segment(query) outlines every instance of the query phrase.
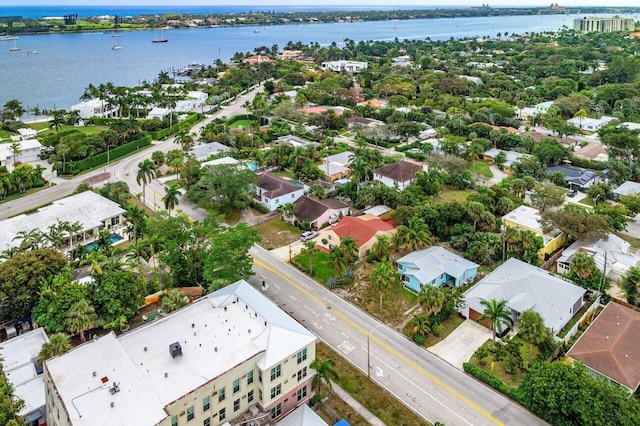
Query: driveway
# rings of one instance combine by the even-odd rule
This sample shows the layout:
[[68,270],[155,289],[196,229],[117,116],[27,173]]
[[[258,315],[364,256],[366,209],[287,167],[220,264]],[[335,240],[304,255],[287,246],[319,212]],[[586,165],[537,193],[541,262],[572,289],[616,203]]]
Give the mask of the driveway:
[[455,367],[461,369],[464,362],[468,362],[471,357],[477,349],[488,340],[492,338],[492,332],[488,329],[476,322],[471,320],[466,320],[449,335],[444,340],[429,348],[428,351],[436,355],[449,363]]

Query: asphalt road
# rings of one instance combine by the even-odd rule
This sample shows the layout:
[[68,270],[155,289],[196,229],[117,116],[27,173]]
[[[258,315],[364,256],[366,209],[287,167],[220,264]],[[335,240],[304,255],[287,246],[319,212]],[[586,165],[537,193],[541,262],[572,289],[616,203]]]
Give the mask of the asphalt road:
[[[431,423],[438,421],[448,425],[542,425],[546,424],[522,407],[477,380],[409,341],[403,336],[312,280],[290,265],[278,259],[266,250],[255,245],[250,252],[254,259],[254,276],[249,280],[257,289],[262,289],[267,296],[363,372],[367,371],[367,354],[370,353],[370,374],[373,379],[418,414]],[[261,287],[263,279],[266,283],[266,288]],[[369,340],[370,352],[366,349]]]

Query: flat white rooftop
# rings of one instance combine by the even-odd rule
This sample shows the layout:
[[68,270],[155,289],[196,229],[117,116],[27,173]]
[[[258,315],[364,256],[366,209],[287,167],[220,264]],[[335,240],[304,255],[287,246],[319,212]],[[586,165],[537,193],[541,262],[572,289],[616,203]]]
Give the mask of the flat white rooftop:
[[19,414],[23,416],[44,406],[46,401],[45,398],[45,389],[42,374],[38,375],[32,359],[37,357],[43,344],[49,341],[48,337],[43,328],[39,328],[23,334],[0,344],[0,357],[2,357],[2,369],[8,380],[14,387],[16,395],[25,402],[25,405]]
[[[316,337],[290,317],[246,282],[239,281],[162,318],[118,337],[110,334],[80,346],[66,354],[47,361],[46,365],[74,425],[96,425],[108,417],[111,425],[155,425],[166,416],[165,407],[238,365],[250,360],[263,370],[270,368],[314,341]],[[168,347],[176,341],[181,345],[182,356],[172,357]],[[116,382],[120,392],[112,394],[109,389]]]
[[522,227],[533,230],[541,236],[546,244],[561,234],[561,230],[554,229],[546,233],[544,233],[542,225],[539,220],[541,219],[538,209],[524,205],[517,208],[503,216],[503,220],[508,220]]
[[14,240],[20,231],[29,232],[37,228],[44,231],[59,221],[66,221],[71,223],[78,222],[82,225],[82,231],[87,231],[100,227],[103,221],[126,212],[118,204],[91,191],[86,191],[81,193],[55,201],[51,205],[40,208],[37,212],[29,215],[24,214],[0,221],[0,251],[19,245],[21,240]]

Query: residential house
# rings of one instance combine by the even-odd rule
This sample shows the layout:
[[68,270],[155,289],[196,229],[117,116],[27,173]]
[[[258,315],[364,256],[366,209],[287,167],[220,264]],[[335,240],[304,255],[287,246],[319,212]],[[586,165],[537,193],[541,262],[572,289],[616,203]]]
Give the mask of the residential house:
[[19,140],[20,154],[15,155],[11,147],[11,143],[0,143],[0,166],[6,166],[14,163],[14,158],[16,162],[27,163],[39,160],[39,156],[42,149],[41,143],[37,139]]
[[377,99],[373,99],[360,102],[355,105],[360,106],[370,106],[373,108],[378,109],[382,109],[387,107],[388,103],[388,101],[383,99],[379,99],[375,98]]
[[408,254],[397,260],[398,272],[404,285],[413,291],[418,292],[425,286],[432,286],[439,287],[445,285],[459,287],[473,280],[477,275],[478,269],[478,265],[468,260],[441,247],[434,246],[423,250],[419,250]]
[[545,102],[539,103],[535,105],[534,106],[538,114],[544,114],[548,113],[549,109],[553,106],[554,102],[555,101],[547,101]]
[[413,182],[416,172],[428,172],[428,165],[424,164],[418,164],[407,161],[400,161],[383,166],[373,170],[373,180],[381,183],[388,187],[403,190]]
[[600,162],[607,162],[609,158],[607,151],[607,147],[601,143],[590,142],[586,145],[582,147],[577,146],[575,151],[573,152],[574,157]]
[[335,61],[329,61],[321,63],[321,70],[329,70],[337,72],[346,72],[350,74],[357,74],[362,72],[368,68],[368,63],[366,62],[353,61],[343,60],[339,60]]
[[201,168],[207,167],[207,166],[230,165],[234,165],[240,167],[242,167],[242,163],[238,160],[232,157],[226,156],[227,157],[223,157],[208,161],[202,162],[201,164]]
[[549,175],[555,172],[559,172],[564,175],[564,179],[571,189],[577,189],[585,192],[591,185],[603,182],[603,179],[594,170],[582,168],[574,166],[564,165],[552,165],[547,167],[546,173]]
[[299,111],[304,114],[311,115],[318,115],[330,111],[337,116],[343,115],[346,108],[339,106],[311,106],[313,107],[301,108]]
[[521,134],[521,138],[529,137],[533,138],[536,143],[540,143],[544,139],[555,139],[568,148],[573,150],[573,148],[577,145],[578,141],[575,139],[565,137],[561,138],[558,138],[551,135],[547,135],[532,130]]
[[349,216],[345,217],[336,225],[322,229],[319,233],[319,246],[330,251],[333,247],[339,246],[342,238],[350,237],[355,240],[358,247],[358,257],[362,258],[369,252],[377,240],[377,235],[385,235],[390,238],[398,231],[393,225],[376,217],[366,215],[357,217]]
[[617,127],[625,127],[630,130],[640,130],[640,123],[630,122],[623,122]]
[[13,387],[15,396],[25,402],[18,415],[24,418],[26,424],[30,426],[46,425],[45,390],[42,366],[40,362],[39,353],[43,344],[49,342],[49,338],[43,328],[38,328],[3,342],[0,346],[1,372]]
[[242,280],[201,298],[185,307],[119,336],[111,333],[85,343],[60,356],[47,360],[44,367],[48,419],[54,419],[57,426],[113,425],[170,426],[190,424],[219,426],[242,416],[247,418],[246,425],[253,420],[270,418],[276,422],[300,405],[307,403],[313,395],[312,380],[315,372],[309,367],[315,358],[315,336],[248,283]]
[[273,63],[274,61],[269,56],[263,55],[252,55],[242,59],[243,64],[244,63],[248,63],[251,65],[259,65],[263,63],[269,62]]
[[195,157],[198,161],[202,162],[205,161],[212,156],[214,156],[231,151],[231,148],[227,146],[217,142],[212,142],[210,143],[202,144],[194,146],[188,149],[186,153]]
[[531,119],[539,114],[538,110],[534,107],[525,107],[523,108],[516,108],[515,113],[515,117],[520,120],[523,121],[530,121]]
[[319,199],[304,195],[294,202],[295,208],[293,218],[296,224],[303,222],[308,222],[312,229],[316,230],[326,225],[331,225],[338,222],[341,218],[350,214],[349,207],[345,204],[331,198]]
[[116,104],[111,104],[109,100],[105,100],[97,98],[81,102],[70,107],[70,111],[76,110],[79,111],[79,116],[83,119],[88,119],[92,117],[109,118],[115,117],[118,112],[118,108]]
[[412,57],[408,55],[405,55],[401,56],[395,57],[391,59],[391,66],[394,67],[413,67],[414,64],[411,58]]
[[[125,230],[126,223],[124,215],[126,211],[118,204],[92,191],[86,191],[55,201],[49,205],[41,208],[31,214],[23,214],[6,219],[0,221],[0,252],[19,246],[22,240],[18,237],[22,232],[27,233],[37,229],[44,232],[52,225],[57,225],[58,221],[72,223],[79,222],[82,228],[74,240],[74,244],[87,244],[93,241],[100,230],[107,229],[111,231],[113,235],[112,240],[120,241],[126,239],[128,234]],[[64,248],[70,248],[70,244]]]
[[285,60],[296,59],[300,57],[303,57],[304,55],[303,51],[299,50],[286,50],[286,49],[282,51],[279,58]]
[[[560,278],[554,276],[542,269],[512,257],[481,280],[464,294],[464,305],[459,312],[466,318],[478,321],[485,309],[481,302],[493,299],[507,302],[507,307],[511,312],[511,318],[515,324],[521,313],[527,310],[532,310],[540,314],[546,327],[555,335],[561,331],[583,305],[583,297],[586,290]],[[489,327],[488,321],[484,320],[480,323]]]
[[[607,277],[615,279],[625,274],[632,267],[637,266],[640,261],[640,256],[637,250],[632,249],[628,242],[613,234],[609,234],[606,240],[600,238],[592,237],[587,240],[583,240],[575,241],[573,244],[563,251],[562,256],[556,261],[558,273],[563,274],[569,273],[571,269],[571,263],[575,255],[579,253],[587,253],[593,258],[598,269],[606,273]],[[605,269],[605,257],[606,259],[606,272]]]
[[567,119],[567,123],[573,125],[578,128],[586,131],[595,132],[599,130],[606,125],[611,121],[615,119],[615,117],[603,116],[601,118],[597,119],[592,118],[574,117],[568,120]]
[[353,152],[347,151],[322,158],[322,164],[318,166],[325,176],[328,181],[333,182],[339,179],[347,177],[351,171],[349,167],[354,155]]
[[384,126],[385,123],[379,120],[371,119],[369,118],[357,117],[346,118],[347,125],[351,128],[355,126],[360,125],[366,127],[374,128]]
[[505,172],[512,174],[513,172],[511,168],[512,164],[521,160],[527,158],[531,157],[531,155],[514,151],[506,151],[495,148],[493,148],[484,152],[483,156],[485,161],[495,162],[495,159],[502,151],[505,155],[505,161],[503,165]]
[[480,77],[464,75],[460,75],[459,78],[466,80],[475,84],[476,86],[481,85],[484,83]]
[[321,179],[317,179],[309,182],[305,185],[310,188],[315,185],[318,185],[324,188],[326,194],[332,194],[335,190],[336,188],[334,183]]
[[618,384],[632,393],[636,393],[640,386],[640,353],[637,349],[640,345],[640,312],[612,301],[602,311],[579,338],[566,355],[568,359],[582,363],[595,376]]
[[29,128],[20,128],[16,130],[19,133],[21,140],[26,140],[33,139],[37,136],[37,132],[35,129]]
[[259,175],[256,185],[256,198],[259,202],[267,207],[272,212],[282,205],[294,202],[304,195],[305,189],[303,185],[294,183],[293,181],[282,178],[269,172],[266,172]]
[[545,232],[540,222],[541,216],[538,210],[534,208],[526,206],[520,206],[502,217],[504,226],[519,229],[528,230],[543,238],[544,247],[539,251],[538,256],[541,260],[545,260],[549,258],[551,254],[561,248],[566,241],[566,236],[562,231],[555,229]]
[[148,112],[146,119],[157,119],[161,120],[170,115],[171,114],[171,110],[169,108],[155,107]]
[[619,200],[621,196],[629,195],[634,196],[640,196],[640,183],[635,182],[631,181],[626,181],[612,191],[615,199]]
[[315,148],[320,146],[320,144],[316,142],[311,141],[292,135],[285,135],[287,136],[282,136],[278,138],[273,142],[274,144],[287,143],[291,144],[295,148]]
[[380,218],[393,210],[389,207],[385,205],[378,205],[369,208],[362,211],[362,215],[365,216],[365,215],[372,216]]

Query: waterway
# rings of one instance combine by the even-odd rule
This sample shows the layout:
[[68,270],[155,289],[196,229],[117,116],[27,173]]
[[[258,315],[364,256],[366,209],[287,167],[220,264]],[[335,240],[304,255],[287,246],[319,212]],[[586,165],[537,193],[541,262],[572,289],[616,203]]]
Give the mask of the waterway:
[[[111,33],[94,33],[31,35],[20,36],[14,44],[22,50],[9,52],[15,41],[0,41],[0,105],[11,99],[19,99],[27,108],[67,108],[76,103],[89,83],[96,85],[109,82],[119,85],[132,86],[155,79],[160,71],[171,71],[193,62],[211,64],[218,59],[226,62],[237,52],[250,52],[256,47],[277,45],[282,49],[289,41],[316,42],[325,45],[335,42],[340,44],[347,38],[356,41],[367,40],[421,39],[443,40],[453,38],[494,36],[498,33],[515,33],[555,31],[565,26],[571,28],[577,15],[543,15],[539,16],[518,16],[339,23],[286,25],[262,27],[230,27],[164,30],[168,43],[151,43],[159,35],[152,30],[121,33],[121,37],[113,38]],[[117,44],[122,48],[117,50],[111,50]]]

